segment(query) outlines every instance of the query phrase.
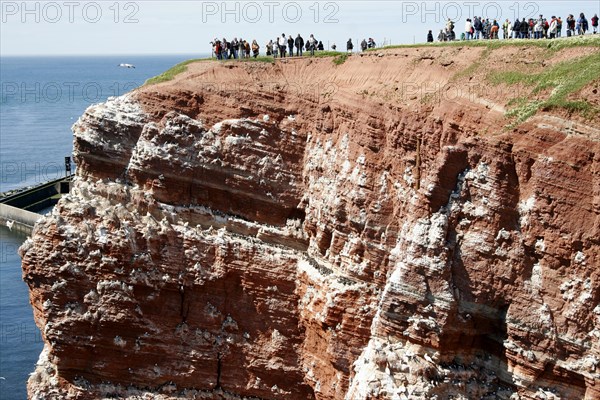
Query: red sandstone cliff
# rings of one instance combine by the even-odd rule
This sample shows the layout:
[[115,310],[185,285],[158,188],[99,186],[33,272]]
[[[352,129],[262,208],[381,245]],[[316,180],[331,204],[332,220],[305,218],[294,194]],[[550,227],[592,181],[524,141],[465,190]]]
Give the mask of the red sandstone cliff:
[[[488,85],[485,74],[521,60],[545,59],[545,48],[506,47],[490,52],[481,47],[400,49],[353,57],[336,67],[329,58],[280,61],[276,64],[197,62],[171,82],[146,87],[89,108],[74,126],[77,176],[73,190],[38,226],[20,251],[36,320],[47,343],[28,385],[31,398],[97,398],[114,396],[134,398],[387,399],[528,399],[533,398],[594,399],[600,397],[600,146],[599,113],[584,117],[550,109],[509,130],[505,107],[515,88]],[[517,67],[537,71],[569,58],[590,56],[597,48],[566,49],[550,61]],[[597,95],[598,79],[572,96]],[[468,68],[485,53],[487,62],[477,69]]]

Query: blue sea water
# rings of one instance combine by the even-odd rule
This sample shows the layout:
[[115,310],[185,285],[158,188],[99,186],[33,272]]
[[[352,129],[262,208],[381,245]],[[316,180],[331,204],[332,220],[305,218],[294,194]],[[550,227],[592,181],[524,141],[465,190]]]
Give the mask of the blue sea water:
[[[162,72],[183,60],[207,55],[190,55],[63,57],[0,57],[0,192],[44,182],[64,175],[64,158],[72,154],[72,139],[71,126],[90,104],[104,101],[110,96],[117,96],[143,84],[145,80]],[[29,303],[27,285],[21,280],[21,265],[17,250],[26,238],[1,226],[0,231],[0,400],[26,399],[26,382],[33,369],[43,345],[39,331],[33,321],[33,314]],[[121,63],[134,64],[135,68],[117,67]]]
[[[57,178],[64,174],[64,156],[71,156],[72,144],[71,126],[90,104],[101,102],[112,96],[120,95],[144,83],[147,78],[157,75],[179,62],[199,56],[181,56],[85,57],[1,57],[0,62],[0,157],[1,163],[0,192]],[[117,67],[121,63],[133,64],[135,68]]]
[[0,396],[2,400],[26,399],[26,381],[36,362],[43,345],[40,333],[33,321],[33,313],[28,301],[28,290],[26,285],[21,279],[21,264],[17,250],[26,237],[9,231],[5,226],[0,226],[0,367]]

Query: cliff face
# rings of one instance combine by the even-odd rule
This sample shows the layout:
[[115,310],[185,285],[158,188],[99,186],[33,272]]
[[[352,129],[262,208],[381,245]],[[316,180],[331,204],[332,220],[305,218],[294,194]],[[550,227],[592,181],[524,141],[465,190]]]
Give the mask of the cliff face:
[[[29,384],[30,398],[94,398],[105,396],[175,398],[344,399],[542,398],[589,399],[600,398],[600,245],[600,135],[598,113],[587,120],[549,109],[508,130],[504,107],[514,88],[485,84],[486,73],[513,63],[524,50],[512,46],[489,53],[483,48],[401,49],[352,57],[337,67],[328,59],[289,60],[275,64],[198,62],[171,82],[149,86],[89,108],[74,126],[77,176],[73,190],[36,228],[22,249],[24,277],[46,346]],[[561,58],[586,56],[598,50],[586,47],[562,51]],[[485,54],[490,63],[473,70],[468,66]],[[531,48],[529,56],[543,58],[545,49]],[[597,90],[597,81],[573,97]],[[557,59],[530,68],[549,68]]]

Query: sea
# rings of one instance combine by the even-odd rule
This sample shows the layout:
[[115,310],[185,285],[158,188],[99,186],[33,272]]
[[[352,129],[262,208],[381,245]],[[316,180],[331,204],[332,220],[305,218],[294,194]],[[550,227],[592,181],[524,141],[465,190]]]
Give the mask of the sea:
[[[210,56],[206,54],[188,54],[184,55],[106,56],[0,57],[0,192],[31,186],[64,176],[65,172],[65,157],[71,157],[73,145],[71,127],[89,105],[105,101],[108,97],[121,95],[144,84],[145,80],[157,75],[182,61]],[[34,322],[26,285],[22,280],[21,261],[17,250],[27,237],[0,225],[0,400],[19,400],[27,398],[26,382],[35,365],[43,346],[40,332]],[[120,64],[132,64],[135,68],[120,67]]]

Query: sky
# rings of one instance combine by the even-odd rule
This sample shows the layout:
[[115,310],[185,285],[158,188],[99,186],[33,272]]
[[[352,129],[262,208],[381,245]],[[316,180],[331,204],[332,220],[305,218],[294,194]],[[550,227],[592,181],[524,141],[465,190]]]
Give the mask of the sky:
[[262,48],[269,39],[274,39],[284,33],[295,37],[299,32],[306,39],[312,33],[328,47],[335,42],[339,48],[345,48],[346,41],[351,38],[355,44],[365,38],[373,37],[378,44],[407,44],[424,42],[429,29],[439,31],[449,17],[455,21],[459,33],[463,30],[464,20],[475,15],[512,21],[515,17],[562,16],[584,12],[589,19],[594,13],[600,13],[600,0],[574,1],[478,1],[474,0],[454,1],[300,1],[275,0],[255,1],[171,1],[151,0],[121,1],[117,0],[97,1],[60,0],[56,1],[7,1],[1,0],[0,56],[21,55],[87,55],[188,54],[206,54],[210,52],[210,42],[214,37],[257,39]]

